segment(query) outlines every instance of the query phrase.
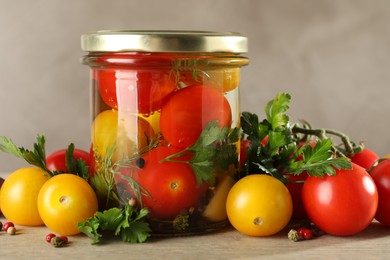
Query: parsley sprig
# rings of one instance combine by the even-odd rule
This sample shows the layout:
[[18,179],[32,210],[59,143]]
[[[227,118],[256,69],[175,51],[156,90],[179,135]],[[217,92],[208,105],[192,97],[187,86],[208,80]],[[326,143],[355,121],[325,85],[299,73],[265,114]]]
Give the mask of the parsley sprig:
[[[24,160],[29,164],[37,167],[42,169],[52,176],[62,173],[62,171],[52,171],[48,169],[46,162],[46,153],[45,146],[46,140],[44,135],[37,135],[36,141],[33,145],[34,150],[30,150],[23,147],[19,147],[10,139],[4,136],[0,136],[0,151],[13,155]],[[89,179],[88,171],[88,167],[83,159],[76,159],[73,154],[75,147],[72,142],[68,147],[66,154],[66,165],[68,173],[72,173],[77,175],[87,180]]]
[[[278,93],[275,98],[267,103],[265,107],[266,118],[260,122],[257,115],[249,112],[243,112],[241,118],[242,129],[244,137],[250,141],[250,145],[247,151],[247,159],[241,171],[241,177],[247,175],[255,173],[263,173],[271,175],[285,182],[288,182],[283,175],[288,173],[297,175],[305,171],[310,175],[320,176],[335,174],[335,169],[351,169],[350,161],[333,143],[332,139],[327,137],[326,133],[335,133],[335,131],[319,130],[307,129],[291,122],[286,112],[289,108],[289,104],[291,100],[291,95],[287,93]],[[316,142],[314,147],[311,146],[310,141],[314,135]],[[339,134],[341,136],[345,139],[345,135]],[[309,134],[310,138],[306,138]]]
[[122,241],[130,243],[144,243],[150,235],[151,231],[148,222],[144,219],[150,212],[144,208],[139,209],[127,203],[125,206],[120,208],[116,207],[111,208],[102,212],[100,211],[96,212],[93,217],[89,218],[85,221],[78,224],[78,229],[92,239],[92,244],[100,243],[103,236],[102,232],[106,231],[113,232],[115,236],[121,236]]
[[[217,120],[208,123],[203,130],[195,143],[192,145],[179,152],[169,156],[162,160],[162,162],[166,161],[187,163],[193,168],[198,185],[205,181],[209,184],[213,185],[215,181],[215,170],[228,170],[230,165],[234,165],[237,167],[238,163],[237,156],[237,149],[235,143],[239,140],[240,132],[239,128],[230,129],[226,127],[220,127]],[[190,160],[182,160],[179,158],[187,155],[193,156]]]

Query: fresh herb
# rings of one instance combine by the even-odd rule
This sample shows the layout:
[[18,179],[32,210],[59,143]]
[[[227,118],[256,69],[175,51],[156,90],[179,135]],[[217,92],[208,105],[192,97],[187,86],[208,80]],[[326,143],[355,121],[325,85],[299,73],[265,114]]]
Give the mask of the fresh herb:
[[66,164],[67,172],[75,174],[84,179],[87,180],[89,179],[88,167],[83,159],[76,159],[74,156],[74,151],[75,147],[73,143],[71,143],[68,147],[67,151],[66,152]]
[[[119,206],[123,204],[132,196],[124,185],[123,183],[128,183],[134,194],[138,199],[143,194],[150,196],[145,189],[144,189],[130,177],[134,173],[135,175],[139,168],[143,168],[145,163],[144,159],[139,156],[160,145],[162,141],[162,135],[158,135],[154,138],[148,139],[148,145],[144,148],[136,152],[131,156],[118,161],[113,161],[113,156],[116,151],[116,147],[108,147],[102,157],[99,153],[94,152],[95,160],[95,172],[91,180],[91,185],[94,189],[97,195],[99,202],[99,207],[106,209],[106,208]],[[121,171],[127,171],[128,174],[124,175]],[[124,182],[119,181],[117,180],[123,180]]]
[[[218,127],[218,121],[211,121],[204,128],[196,142],[192,145],[179,152],[169,156],[161,161],[166,161],[188,163],[194,171],[197,183],[200,184],[204,181],[212,185],[215,181],[215,175],[214,173],[216,169],[227,170],[230,165],[238,166],[236,142],[239,140],[239,128],[234,128],[229,130],[227,127]],[[189,161],[185,160],[180,160],[179,158],[185,155],[191,155],[192,157]]]
[[[326,174],[331,175],[335,174],[335,169],[350,169],[351,165],[350,160],[334,145],[332,140],[326,136],[326,133],[333,133],[335,132],[323,129],[317,130],[309,129],[305,126],[302,127],[291,122],[286,112],[289,108],[291,97],[288,93],[278,93],[275,98],[266,104],[265,109],[266,118],[260,122],[257,115],[249,112],[243,112],[241,118],[241,125],[244,137],[250,141],[250,145],[247,151],[247,159],[241,171],[241,177],[255,173],[262,173],[271,175],[286,183],[287,180],[283,175],[288,173],[297,175],[305,171],[310,175],[321,176]],[[350,143],[344,134],[337,134],[342,137],[346,144]],[[309,144],[314,135],[316,143],[314,147]]]
[[200,82],[199,75],[201,75],[205,77],[210,78],[209,74],[204,70],[203,69],[203,68],[207,68],[208,62],[204,60],[195,58],[178,58],[180,59],[175,59],[173,62],[172,69],[170,72],[170,76],[173,76],[176,82],[179,82],[180,80],[181,75],[185,72],[190,72],[192,77],[195,81]]
[[144,208],[139,209],[127,203],[121,208],[114,207],[102,212],[99,211],[95,213],[93,217],[89,218],[84,222],[78,223],[78,229],[92,239],[92,244],[96,244],[100,242],[102,237],[102,232],[107,231],[114,232],[114,236],[121,236],[122,241],[132,243],[143,243],[150,236],[151,230],[147,221],[145,221],[145,217],[149,214],[148,210]]
[[[19,158],[23,159],[29,164],[37,167],[42,169],[52,176],[62,173],[61,171],[52,171],[47,168],[46,160],[45,139],[45,135],[37,135],[36,139],[36,143],[33,144],[34,150],[29,150],[22,147],[17,147],[13,141],[3,136],[0,137],[0,151],[13,155]],[[70,144],[66,152],[66,166],[68,170],[68,173],[76,174],[85,179],[88,180],[89,177],[88,172],[88,168],[85,163],[82,159],[76,159],[73,155],[74,148],[74,144]]]
[[28,164],[33,165],[42,169],[49,173],[51,175],[55,175],[56,173],[49,170],[46,165],[45,139],[44,135],[37,135],[36,139],[37,141],[33,144],[35,150],[31,151],[22,147],[17,147],[13,142],[13,141],[5,137],[4,136],[0,137],[1,144],[0,145],[0,150],[4,152],[25,160]]

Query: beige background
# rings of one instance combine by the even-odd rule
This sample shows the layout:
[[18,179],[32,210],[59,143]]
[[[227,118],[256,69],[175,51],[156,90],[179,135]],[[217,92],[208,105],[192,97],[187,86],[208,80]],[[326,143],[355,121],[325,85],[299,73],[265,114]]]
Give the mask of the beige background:
[[[323,127],[337,129],[349,134],[354,140],[366,140],[366,145],[382,155],[390,152],[389,118],[390,76],[390,1],[384,0],[251,0],[168,0],[164,1],[138,0],[33,0],[0,0],[0,23],[1,27],[0,42],[0,134],[9,137],[19,145],[31,148],[37,134],[44,133],[47,139],[47,153],[52,152],[74,142],[78,148],[89,149],[89,95],[88,68],[80,64],[79,60],[83,53],[80,48],[80,35],[87,31],[101,29],[166,29],[236,31],[248,36],[250,51],[247,55],[251,61],[249,66],[244,68],[241,91],[242,110],[262,113],[265,102],[272,99],[278,91],[290,92],[293,97],[289,113],[293,120],[306,119],[315,127]],[[11,156],[0,153],[0,171],[11,171],[25,164]]]

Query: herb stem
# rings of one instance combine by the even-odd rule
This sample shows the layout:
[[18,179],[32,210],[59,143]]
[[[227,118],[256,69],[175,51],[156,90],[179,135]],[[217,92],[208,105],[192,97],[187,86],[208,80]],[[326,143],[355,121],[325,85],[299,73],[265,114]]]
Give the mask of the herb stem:
[[294,125],[292,129],[294,133],[299,133],[308,135],[312,135],[316,136],[322,140],[327,138],[327,135],[331,135],[339,137],[343,143],[343,144],[345,148],[346,154],[345,154],[335,147],[332,148],[334,152],[338,155],[342,157],[346,157],[346,155],[350,156],[354,154],[355,153],[353,144],[350,140],[348,136],[341,132],[330,129],[323,129],[325,128],[318,129],[314,129],[299,127],[298,125]]

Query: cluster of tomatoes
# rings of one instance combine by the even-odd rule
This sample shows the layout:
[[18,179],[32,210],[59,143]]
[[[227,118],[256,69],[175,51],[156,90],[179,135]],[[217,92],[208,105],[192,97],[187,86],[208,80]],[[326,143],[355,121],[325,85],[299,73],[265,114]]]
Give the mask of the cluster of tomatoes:
[[[77,175],[66,173],[50,176],[48,172],[40,168],[34,167],[25,167],[17,170],[10,174],[5,180],[0,189],[0,208],[5,218],[16,224],[27,226],[40,226],[45,225],[51,230],[62,235],[74,235],[80,233],[78,229],[78,223],[94,215],[98,208],[96,195],[89,183]],[[50,171],[62,171],[67,172],[65,164],[65,150],[61,150],[52,154],[47,157],[47,166]],[[75,148],[74,154],[75,158],[82,159],[88,163],[90,158],[89,153]]]
[[[365,229],[374,219],[385,225],[390,225],[390,178],[390,159],[382,159],[373,151],[366,148],[350,157],[353,169],[344,169],[336,170],[336,175],[325,175],[324,177],[310,176],[305,172],[299,175],[285,174],[288,181],[286,185],[273,177],[260,174],[249,175],[238,181],[229,194],[227,202],[227,208],[229,219],[238,231],[250,235],[261,236],[274,234],[284,228],[291,219],[313,222],[323,232],[334,235],[343,236],[353,235]],[[258,221],[259,217],[263,221]]]
[[311,176],[302,176],[305,184],[301,185],[301,203],[299,200],[299,195],[296,199],[298,206],[304,212],[297,213],[301,217],[306,216],[318,226],[323,231],[330,234],[343,236],[348,235],[353,235],[363,230],[372,222],[374,218],[379,222],[385,225],[390,225],[390,204],[387,202],[390,197],[390,190],[387,184],[390,179],[390,160],[386,159],[381,159],[376,153],[366,148],[351,157],[352,170],[337,170],[335,175],[332,176],[326,175],[322,178]]
[[[195,70],[172,70],[172,56],[163,54],[157,58],[147,57],[142,56],[137,62],[158,62],[161,66],[155,69],[136,70],[116,68],[93,69],[92,73],[97,99],[99,104],[96,108],[94,120],[92,126],[92,147],[91,152],[98,158],[106,158],[108,152],[112,151],[113,155],[108,155],[113,164],[136,154],[138,165],[136,175],[132,167],[119,167],[120,174],[115,176],[116,183],[132,196],[139,197],[143,206],[150,209],[152,218],[164,220],[171,220],[184,211],[199,207],[200,199],[204,197],[209,185],[205,183],[199,184],[192,168],[188,163],[181,163],[176,161],[190,161],[191,157],[187,156],[177,158],[173,161],[167,161],[161,164],[162,160],[187,148],[195,143],[202,131],[209,122],[217,121],[220,127],[231,127],[233,120],[238,121],[239,115],[233,115],[231,105],[225,96],[225,93],[237,88],[239,83],[239,68],[215,69],[193,75]],[[120,60],[127,57],[122,57],[120,53],[100,57],[102,63],[110,59]],[[161,133],[164,141],[151,149],[147,145]],[[130,178],[142,188],[140,194],[134,194],[134,189],[129,182]],[[210,219],[220,219],[224,217],[216,217],[210,214]],[[95,165],[95,172],[99,172],[99,165]],[[138,159],[140,151],[145,151]],[[157,59],[152,61],[146,59]]]

